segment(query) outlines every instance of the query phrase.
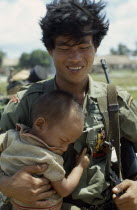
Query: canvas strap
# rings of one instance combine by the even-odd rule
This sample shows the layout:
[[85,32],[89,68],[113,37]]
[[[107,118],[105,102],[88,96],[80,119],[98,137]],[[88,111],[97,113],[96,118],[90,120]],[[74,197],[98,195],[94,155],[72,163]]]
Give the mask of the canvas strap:
[[117,100],[118,94],[117,96],[116,86],[112,84],[108,84],[107,87],[107,95],[109,118],[109,141],[111,141],[115,148],[118,162],[118,176],[122,181],[121,168],[121,157],[120,140],[120,134],[119,117],[119,105]]
[[115,85],[111,84],[108,84],[107,87],[107,95],[105,96],[99,97],[97,98],[98,104],[100,111],[102,114],[104,121],[105,128],[106,132],[106,143],[109,145],[106,147],[107,153],[106,166],[106,178],[110,179],[109,178],[110,174],[111,162],[112,148],[112,144],[115,148],[118,162],[118,176],[121,180],[122,179],[121,170],[121,156],[120,141],[120,137],[119,118],[119,107],[117,99],[117,93]]

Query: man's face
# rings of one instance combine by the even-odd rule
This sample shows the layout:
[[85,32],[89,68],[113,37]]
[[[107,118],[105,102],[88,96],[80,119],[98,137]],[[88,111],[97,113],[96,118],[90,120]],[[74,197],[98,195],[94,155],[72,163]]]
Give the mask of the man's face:
[[87,75],[91,69],[94,60],[95,52],[95,48],[93,44],[92,36],[84,36],[77,45],[76,41],[71,39],[70,37],[62,36],[58,36],[55,40],[54,45],[55,47],[50,53],[53,59],[56,69],[56,74],[57,84],[62,81],[74,84],[80,83],[86,79],[87,79]]

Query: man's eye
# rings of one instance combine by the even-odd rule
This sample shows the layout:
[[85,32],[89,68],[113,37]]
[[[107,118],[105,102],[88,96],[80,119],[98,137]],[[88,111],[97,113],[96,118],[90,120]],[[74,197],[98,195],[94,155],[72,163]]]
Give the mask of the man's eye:
[[63,139],[59,139],[63,142],[65,142]]
[[87,49],[91,48],[91,46],[87,46],[85,47],[81,47],[81,49],[84,49],[82,50]]
[[69,48],[59,48],[59,50],[65,51],[69,50]]

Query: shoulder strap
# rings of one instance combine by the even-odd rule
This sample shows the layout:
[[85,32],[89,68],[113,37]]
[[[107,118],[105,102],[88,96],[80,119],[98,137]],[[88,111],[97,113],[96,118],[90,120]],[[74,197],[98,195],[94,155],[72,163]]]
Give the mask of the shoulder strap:
[[97,102],[98,102],[99,109],[103,117],[105,127],[106,135],[106,139],[108,139],[109,129],[109,118],[108,111],[107,98],[107,94],[106,96],[102,96],[97,98]]
[[111,141],[115,148],[118,161],[118,176],[122,181],[121,168],[121,157],[120,140],[120,135],[119,118],[119,107],[117,99],[117,95],[116,86],[112,84],[108,84],[107,87],[107,99],[108,103],[109,121],[110,130],[109,135],[109,141]]
[[108,99],[107,95],[103,95],[105,96],[98,97],[97,100],[100,111],[103,117],[104,124],[105,128],[106,136],[106,143],[109,143],[107,144],[108,146],[106,148],[106,166],[105,170],[106,180],[110,180],[110,175],[111,161],[112,147],[109,146],[110,140],[109,135],[110,131],[109,120],[108,105]]
[[[117,99],[117,95],[116,86],[111,84],[108,84],[107,87],[107,94],[106,96],[98,97],[97,99],[99,108],[103,116],[105,126],[106,134],[106,138],[109,146],[109,143],[113,143],[113,144],[115,148],[118,161],[118,174],[120,179],[122,178],[121,175],[121,156],[120,143],[120,139],[119,120],[119,107]],[[107,147],[107,160],[106,173],[108,177],[109,175],[111,163],[111,148],[109,147]]]

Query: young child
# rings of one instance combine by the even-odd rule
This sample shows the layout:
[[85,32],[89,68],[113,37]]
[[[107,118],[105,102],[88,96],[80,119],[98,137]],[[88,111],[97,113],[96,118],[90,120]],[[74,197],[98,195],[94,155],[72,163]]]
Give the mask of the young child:
[[[86,153],[86,147],[82,152],[77,160],[75,165],[73,169],[67,178],[65,178],[65,172],[63,168],[63,159],[61,156],[67,149],[70,144],[75,142],[81,135],[83,130],[84,119],[84,115],[79,105],[78,105],[70,94],[63,91],[54,91],[48,94],[44,94],[39,97],[32,110],[32,117],[33,125],[31,129],[21,124],[17,124],[16,130],[10,129],[7,133],[0,136],[0,154],[1,152],[0,164],[1,168],[5,174],[10,176],[17,172],[19,169],[25,165],[37,164],[41,163],[45,163],[49,166],[42,175],[47,178],[51,181],[51,184],[57,193],[49,198],[51,201],[49,206],[43,209],[53,209],[60,210],[62,203],[62,198],[70,194],[75,188],[78,184],[84,169],[88,167],[89,163],[89,159]],[[18,201],[11,197],[10,201],[12,204],[14,210],[23,209],[32,209],[30,210],[39,209],[34,206],[28,206]]]

